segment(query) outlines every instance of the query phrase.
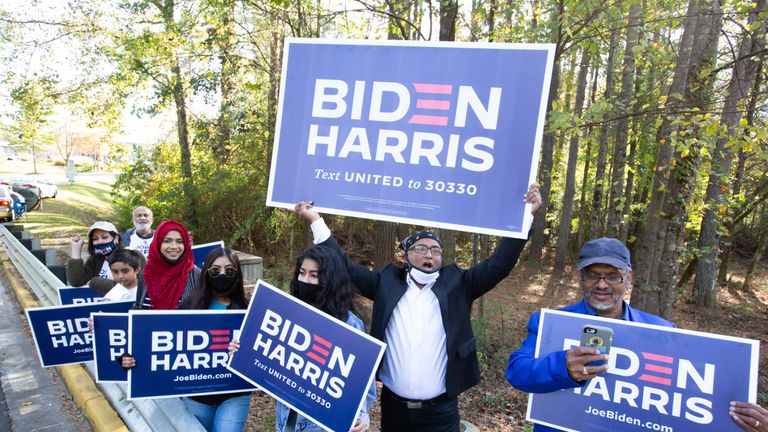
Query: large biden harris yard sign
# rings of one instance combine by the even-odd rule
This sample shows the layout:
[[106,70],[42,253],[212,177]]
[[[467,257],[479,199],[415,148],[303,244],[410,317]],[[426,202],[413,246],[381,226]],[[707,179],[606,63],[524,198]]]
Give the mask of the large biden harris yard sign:
[[521,198],[535,178],[554,50],[553,45],[533,44],[423,43],[396,41],[353,41],[306,39],[287,39],[282,73],[281,92],[267,204],[291,209],[298,200],[314,200],[317,209],[330,213],[516,237],[526,237],[532,219]]

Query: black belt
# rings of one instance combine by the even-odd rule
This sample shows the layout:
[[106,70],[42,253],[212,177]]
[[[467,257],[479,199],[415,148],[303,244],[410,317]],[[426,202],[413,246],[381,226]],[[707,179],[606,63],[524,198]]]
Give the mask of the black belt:
[[418,409],[435,405],[442,402],[451,400],[445,392],[433,398],[424,400],[417,400],[402,398],[385,386],[382,386],[382,397],[385,397],[391,400],[402,404],[411,409]]

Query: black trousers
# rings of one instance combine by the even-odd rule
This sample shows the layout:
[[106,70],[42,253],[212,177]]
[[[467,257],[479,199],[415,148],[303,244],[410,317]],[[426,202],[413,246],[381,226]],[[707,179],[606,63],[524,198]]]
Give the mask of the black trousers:
[[458,408],[458,399],[450,398],[422,408],[408,408],[404,402],[395,399],[388,389],[383,389],[381,397],[381,432],[458,432],[460,419]]

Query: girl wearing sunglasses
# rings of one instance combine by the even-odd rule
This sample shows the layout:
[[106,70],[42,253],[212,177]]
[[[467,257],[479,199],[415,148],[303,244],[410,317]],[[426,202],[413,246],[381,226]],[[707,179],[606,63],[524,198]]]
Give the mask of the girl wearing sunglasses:
[[[244,309],[248,307],[239,259],[231,248],[221,248],[211,251],[205,259],[197,289],[179,305],[179,309],[207,309],[211,310],[234,309]],[[231,432],[244,430],[248,415],[251,396],[251,392],[241,392],[239,393],[218,394],[201,396],[183,397],[182,401],[189,412],[196,417],[208,432]]]

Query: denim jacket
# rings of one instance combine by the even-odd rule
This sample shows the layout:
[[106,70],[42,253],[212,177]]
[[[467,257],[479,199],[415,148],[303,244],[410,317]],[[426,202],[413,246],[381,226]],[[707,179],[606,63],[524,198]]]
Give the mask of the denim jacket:
[[[289,407],[278,401],[276,403],[276,432],[283,432],[287,422],[290,411]],[[376,398],[376,389],[375,380],[371,379],[366,397],[363,406],[358,414],[357,418],[364,419],[368,419],[368,409],[372,404]],[[325,430],[320,427],[308,419],[304,418],[301,414],[297,414],[296,427],[296,432],[304,431],[309,432],[321,432]],[[345,323],[361,331],[365,332],[364,326],[362,320],[350,312]]]

